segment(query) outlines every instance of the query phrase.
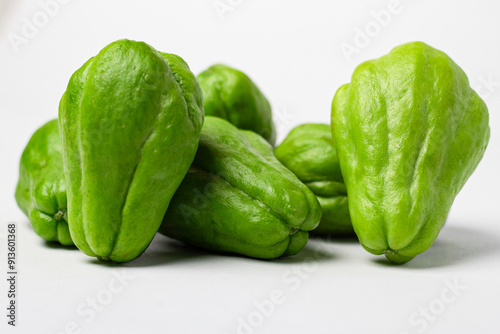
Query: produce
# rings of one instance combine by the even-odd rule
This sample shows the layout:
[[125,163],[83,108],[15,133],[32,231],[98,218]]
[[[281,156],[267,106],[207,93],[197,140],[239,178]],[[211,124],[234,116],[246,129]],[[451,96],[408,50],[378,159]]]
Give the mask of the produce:
[[235,253],[257,258],[270,259],[298,253],[308,241],[308,231],[312,230],[318,225],[321,215],[321,209],[315,195],[275,158],[271,146],[262,137],[251,131],[239,130],[228,122],[220,118],[207,116],[201,134],[199,148],[192,166],[173,198],[159,232],[198,247],[214,251]]
[[60,102],[59,115],[68,198],[68,216],[71,235],[78,248],[88,255],[117,262],[126,262],[135,259],[146,249],[157,232],[172,196],[187,172],[196,152],[204,115],[201,91],[187,64],[177,55],[158,52],[146,43],[124,40],[120,40],[107,46],[74,73]]
[[206,70],[199,74],[197,78],[203,93],[204,99],[205,111],[206,115],[219,117],[224,119],[241,129],[251,130],[261,135],[274,146],[276,138],[276,132],[272,117],[272,112],[271,107],[267,99],[260,90],[248,76],[240,71],[225,65],[218,64],[210,67]]
[[420,42],[413,42],[396,47],[386,56],[363,63],[356,68],[349,83],[339,88],[332,102],[332,131],[335,138],[338,156],[349,199],[350,214],[355,231],[364,248],[374,254],[385,254],[390,261],[400,264],[409,261],[432,245],[445,221],[453,201],[482,158],[489,140],[488,111],[484,102],[469,85],[468,78],[460,67],[444,53]]
[[35,232],[42,238],[50,242],[57,242],[66,246],[73,245],[68,226],[67,217],[67,200],[64,176],[61,142],[58,129],[58,120],[52,120],[41,127],[32,136],[22,155],[19,168],[19,179],[16,189],[15,196],[18,206],[28,217]]
[[334,143],[332,139],[330,126],[326,124],[302,124],[293,129],[275,151],[276,158],[286,167],[294,173],[317,197],[323,212],[320,224],[312,233],[316,234],[336,236],[345,236],[354,235],[354,231],[350,220],[347,195],[340,168]]

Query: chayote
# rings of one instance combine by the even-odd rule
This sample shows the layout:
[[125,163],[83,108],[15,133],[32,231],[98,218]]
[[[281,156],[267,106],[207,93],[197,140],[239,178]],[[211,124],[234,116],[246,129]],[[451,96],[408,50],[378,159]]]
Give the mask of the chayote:
[[350,220],[346,188],[344,184],[330,127],[326,124],[303,124],[294,128],[280,145],[275,149],[275,156],[281,163],[295,174],[317,197],[323,212],[320,224],[311,233],[336,236],[343,236],[354,235],[354,231]]
[[62,149],[57,120],[52,120],[41,127],[34,133],[23,153],[21,158],[19,172],[19,179],[16,189],[15,197],[18,205],[28,217],[35,232],[42,238],[51,242],[58,242],[65,246],[73,245],[67,222],[67,201],[63,167]]
[[218,64],[210,67],[206,70],[199,74],[197,78],[203,93],[204,99],[205,114],[208,116],[216,116],[225,119],[240,129],[251,130],[261,135],[274,146],[276,136],[276,132],[272,117],[272,112],[271,107],[267,99],[249,77],[240,71],[224,65]]
[[308,239],[308,232],[318,225],[321,215],[321,209],[315,195],[288,170],[276,160],[271,146],[259,135],[251,131],[239,130],[228,122],[220,118],[207,116],[201,134],[199,147],[194,162],[173,198],[160,228],[161,233],[195,246],[215,251],[235,253],[257,258],[271,259],[286,255],[294,255],[304,247]]
[[388,55],[360,64],[354,72],[350,83],[339,88],[332,102],[332,130],[335,137],[340,164],[349,197],[349,205],[352,222],[357,235],[363,247],[373,254],[385,254],[390,261],[403,264],[428,249],[435,240],[446,218],[454,199],[476,167],[484,154],[489,138],[488,113],[486,105],[470,87],[467,76],[446,54],[418,41],[395,47]]
[[194,76],[185,62],[176,55],[160,53],[145,43],[126,40],[120,40],[107,46],[96,56],[92,58],[73,74],[60,103],[59,115],[68,198],[68,209],[71,235],[78,248],[88,255],[117,262],[124,262],[136,259],[147,247],[158,230],[171,198],[188,170],[196,152],[204,115],[203,110],[202,94]]

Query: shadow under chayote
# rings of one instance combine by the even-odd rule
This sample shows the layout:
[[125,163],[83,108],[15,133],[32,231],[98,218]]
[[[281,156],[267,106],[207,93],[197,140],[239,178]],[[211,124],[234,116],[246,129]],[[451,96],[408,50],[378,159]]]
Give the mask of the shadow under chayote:
[[324,235],[319,235],[311,234],[310,236],[310,240],[318,240],[323,241],[328,243],[341,244],[359,244],[359,240],[355,234],[349,235],[340,236]]
[[42,246],[46,248],[58,250],[64,250],[75,251],[79,249],[77,247],[73,245],[67,246],[63,245],[58,242],[50,242],[42,240]]
[[272,260],[269,262],[284,264],[294,264],[306,262],[315,262],[334,261],[337,257],[337,255],[329,251],[327,248],[316,245],[313,245],[309,242],[299,253],[293,256],[284,257]]
[[263,263],[271,263],[294,264],[306,261],[322,261],[334,259],[335,255],[331,253],[319,246],[308,244],[298,255],[269,260],[257,259],[237,254],[225,253],[204,250],[204,249],[188,245],[161,235],[157,235],[148,249],[138,258],[128,263],[120,264],[103,262],[97,259],[91,259],[91,263],[96,263],[108,266],[143,267],[159,265],[168,265],[176,262],[195,261],[205,261],[212,258],[221,256],[227,258],[237,258],[250,261],[259,261]]
[[456,265],[492,256],[500,256],[500,236],[472,228],[467,228],[460,226],[454,226],[452,222],[447,222],[441,231],[435,243],[424,253],[419,255],[409,262],[402,265],[396,265],[381,257],[372,260],[377,263],[393,267],[400,267],[406,269],[418,269],[435,268]]
[[[239,258],[243,260],[259,261],[271,264],[295,264],[310,261],[323,262],[334,261],[340,257],[328,247],[329,244],[344,245],[359,243],[355,236],[349,237],[335,238],[328,236],[311,236],[311,240],[318,241],[308,243],[303,250],[294,256],[284,257],[272,260],[255,259],[236,254],[221,253],[204,250],[166,237],[158,234],[149,247],[140,257],[130,262],[122,264],[110,262],[104,262],[94,258],[89,258],[88,262],[111,267],[121,266],[128,267],[143,267],[174,264],[176,262],[188,262],[205,261],[211,258],[222,256],[228,258]],[[500,256],[500,236],[488,233],[483,230],[455,226],[451,223],[447,223],[443,228],[435,243],[425,252],[406,264],[398,265],[391,263],[382,256],[373,256],[372,261],[380,265],[404,269],[416,269],[435,268],[460,264],[487,256]],[[77,249],[72,247],[67,247],[45,242],[46,247],[57,249]]]
[[143,254],[136,259],[130,262],[124,263],[105,262],[95,258],[89,258],[89,262],[97,264],[112,267],[129,267],[133,268],[138,267],[147,267],[174,264],[176,262],[186,262],[205,261],[211,254],[211,253],[204,251],[158,234],[157,234],[150,245]]

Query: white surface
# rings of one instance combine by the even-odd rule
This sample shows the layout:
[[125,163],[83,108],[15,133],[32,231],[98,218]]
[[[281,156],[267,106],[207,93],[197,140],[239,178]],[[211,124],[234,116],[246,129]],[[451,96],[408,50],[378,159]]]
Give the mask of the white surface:
[[[342,42],[352,44],[357,30],[372,26],[372,12],[388,8],[389,1],[263,1],[221,0],[234,5],[221,20],[213,6],[214,1],[93,1],[74,0],[62,5],[54,16],[16,52],[8,40],[9,33],[21,34],[24,18],[30,20],[41,11],[38,1],[0,0],[0,72],[1,218],[0,234],[5,237],[7,222],[17,222],[19,247],[18,326],[14,330],[6,325],[5,310],[0,313],[0,333],[238,333],[240,319],[258,319],[256,304],[282,291],[281,302],[256,326],[239,332],[248,333],[500,333],[500,262],[499,129],[500,85],[484,88],[484,80],[500,81],[499,1],[405,1],[388,23],[371,37],[369,43],[348,61],[339,49]],[[124,37],[148,42],[157,49],[182,55],[196,74],[214,62],[224,62],[248,72],[269,98],[277,115],[280,141],[294,125],[306,122],[328,122],[332,97],[338,87],[348,81],[355,66],[362,61],[386,54],[392,47],[408,41],[421,40],[448,53],[468,74],[472,87],[478,88],[490,109],[491,140],[485,157],[456,200],[445,227],[434,246],[426,253],[404,266],[387,266],[381,259],[366,252],[355,242],[313,240],[297,257],[270,262],[204,253],[158,236],[142,258],[123,266],[103,266],[78,251],[49,247],[32,232],[27,220],[17,208],[13,196],[20,154],[34,130],[57,114],[58,103],[71,74],[89,58],[110,42]],[[108,304],[90,320],[87,303],[91,298],[109,298]],[[0,266],[2,275],[6,273],[6,246],[3,238],[0,244]],[[6,308],[6,281],[2,278],[0,285],[0,310]],[[133,277],[122,287],[114,281],[116,272]],[[462,286],[455,297],[447,286],[456,280]],[[423,320],[422,309],[431,307],[429,320]]]

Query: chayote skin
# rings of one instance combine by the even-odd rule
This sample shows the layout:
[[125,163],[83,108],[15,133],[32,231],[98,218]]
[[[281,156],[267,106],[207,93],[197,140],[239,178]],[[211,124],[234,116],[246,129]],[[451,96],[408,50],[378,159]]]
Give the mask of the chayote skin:
[[196,152],[204,115],[203,110],[202,94],[194,76],[185,62],[176,55],[160,53],[145,43],[126,40],[120,40],[109,45],[74,73],[61,100],[59,112],[68,200],[70,231],[75,244],[87,255],[117,262],[126,262],[135,259],[147,248],[158,230],[171,198],[188,170]]
[[272,117],[272,112],[271,107],[267,99],[249,77],[245,74],[233,68],[223,65],[218,64],[210,67],[198,75],[197,79],[202,90],[204,98],[205,115],[210,116],[216,116],[225,119],[240,129],[251,130],[261,135],[273,146],[276,139],[276,132]]
[[281,163],[295,174],[317,197],[323,212],[321,221],[317,228],[311,232],[315,234],[338,236],[345,236],[354,235],[354,231],[350,220],[346,188],[344,184],[330,127],[326,124],[303,124],[294,128],[280,145],[275,149],[275,156]]
[[62,150],[57,120],[52,120],[37,130],[33,135],[25,149],[21,158],[19,172],[19,179],[16,189],[15,197],[19,207],[28,217],[35,232],[42,238],[50,242],[58,242],[63,245],[69,246],[73,244],[70,234],[67,221],[67,201],[63,167]]
[[228,122],[220,118],[207,116],[201,134],[199,148],[192,166],[172,200],[160,229],[161,233],[192,245],[214,251],[235,253],[257,258],[271,259],[286,255],[294,255],[304,247],[308,239],[308,232],[318,225],[321,215],[321,209],[315,195],[288,170],[275,159],[271,146],[263,138],[251,131],[239,130]]
[[395,47],[388,55],[360,64],[353,73],[351,83],[343,86],[337,91],[332,103],[332,130],[335,137],[340,164],[349,197],[349,207],[354,228],[363,247],[373,254],[385,254],[391,262],[404,263],[425,251],[432,245],[445,221],[454,199],[476,167],[484,154],[490,135],[487,106],[470,87],[467,76],[446,54],[418,41]]

